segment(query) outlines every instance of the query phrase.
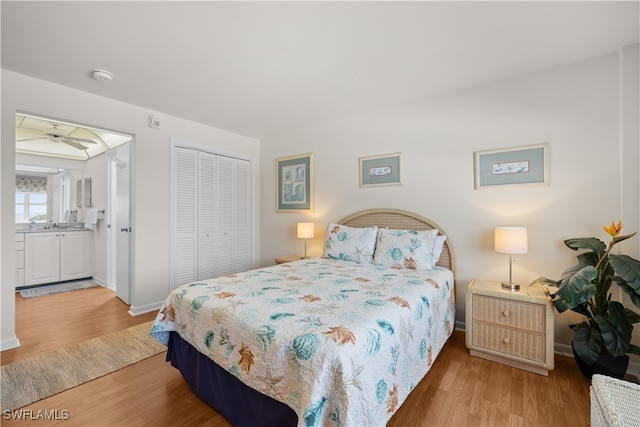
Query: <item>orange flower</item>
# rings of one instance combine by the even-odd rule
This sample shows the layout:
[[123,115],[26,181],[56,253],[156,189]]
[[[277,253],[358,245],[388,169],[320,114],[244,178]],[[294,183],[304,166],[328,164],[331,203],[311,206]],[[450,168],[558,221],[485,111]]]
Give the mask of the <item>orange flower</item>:
[[620,234],[622,227],[622,221],[619,221],[617,226],[613,220],[608,228],[605,224],[603,227],[604,231],[608,233],[612,238],[614,238]]

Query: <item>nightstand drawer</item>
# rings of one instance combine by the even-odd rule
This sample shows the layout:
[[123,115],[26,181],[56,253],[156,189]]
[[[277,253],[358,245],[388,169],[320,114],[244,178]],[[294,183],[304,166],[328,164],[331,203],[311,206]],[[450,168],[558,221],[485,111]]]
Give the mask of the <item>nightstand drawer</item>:
[[538,304],[529,303],[479,295],[473,296],[473,321],[478,321],[525,330],[538,333],[544,333],[545,329],[545,306]]
[[546,363],[545,355],[546,351],[545,337],[543,335],[515,330],[477,322],[473,321],[473,345],[477,347],[543,363]]

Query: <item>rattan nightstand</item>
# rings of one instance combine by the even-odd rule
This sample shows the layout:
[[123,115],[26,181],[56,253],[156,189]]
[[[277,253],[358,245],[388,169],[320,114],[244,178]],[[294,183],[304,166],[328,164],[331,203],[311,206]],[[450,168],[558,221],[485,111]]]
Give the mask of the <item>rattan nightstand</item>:
[[553,304],[543,288],[523,286],[518,292],[503,288],[499,282],[472,279],[466,295],[466,344],[472,355],[544,375],[554,368],[554,337]]
[[284,256],[276,258],[275,262],[277,263],[275,264],[279,264],[296,261],[302,259],[302,257],[301,256],[291,255],[289,256]]

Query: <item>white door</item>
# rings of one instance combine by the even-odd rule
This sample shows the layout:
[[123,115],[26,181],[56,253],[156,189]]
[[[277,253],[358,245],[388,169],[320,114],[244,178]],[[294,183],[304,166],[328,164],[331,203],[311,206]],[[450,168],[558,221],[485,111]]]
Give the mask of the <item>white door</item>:
[[197,280],[197,219],[198,215],[197,206],[197,189],[198,179],[197,175],[198,157],[198,151],[182,148],[176,148],[172,153],[172,183],[173,187],[172,216],[173,229],[171,245],[172,253],[171,289],[180,285]]
[[111,151],[109,155],[109,169],[110,173],[109,184],[109,196],[107,217],[108,221],[108,286],[116,291],[116,296],[127,304],[131,304],[131,224],[130,201],[130,176],[131,172],[130,157],[130,143],[126,143]]

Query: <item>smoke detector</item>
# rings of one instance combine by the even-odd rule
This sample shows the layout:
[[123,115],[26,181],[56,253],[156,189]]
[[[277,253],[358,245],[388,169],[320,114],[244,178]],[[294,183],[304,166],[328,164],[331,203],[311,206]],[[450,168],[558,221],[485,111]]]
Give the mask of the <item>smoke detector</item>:
[[99,69],[96,69],[92,71],[92,77],[96,80],[102,82],[108,82],[112,81],[113,77],[112,73],[108,71]]

